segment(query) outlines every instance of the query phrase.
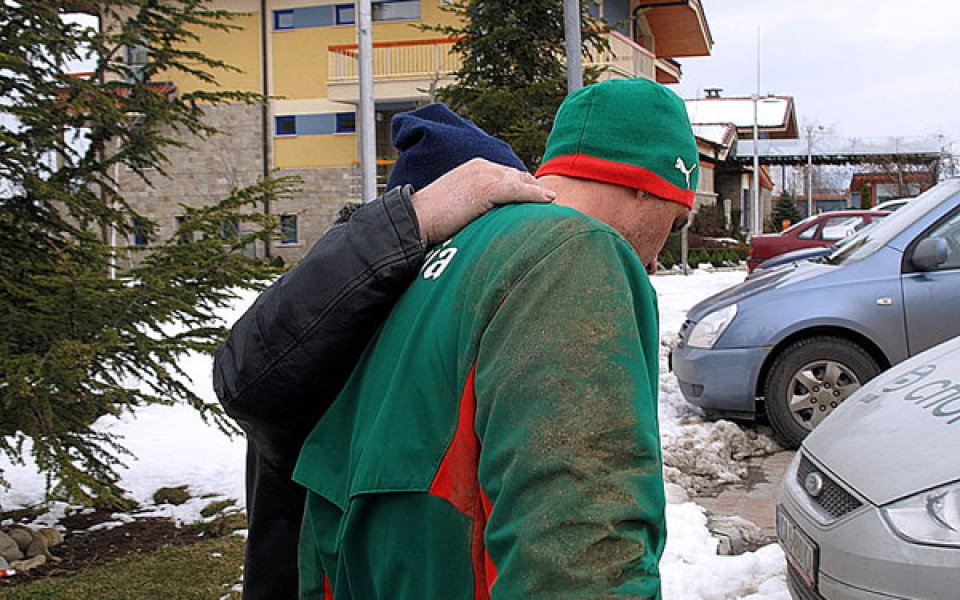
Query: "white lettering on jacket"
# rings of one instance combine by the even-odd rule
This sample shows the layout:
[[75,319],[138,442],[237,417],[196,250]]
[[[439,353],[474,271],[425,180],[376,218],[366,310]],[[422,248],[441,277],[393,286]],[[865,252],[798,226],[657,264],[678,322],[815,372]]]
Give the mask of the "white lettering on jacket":
[[427,255],[424,265],[421,269],[424,279],[438,279],[450,263],[458,251],[456,247],[449,246],[451,240],[447,240],[442,246],[435,249]]

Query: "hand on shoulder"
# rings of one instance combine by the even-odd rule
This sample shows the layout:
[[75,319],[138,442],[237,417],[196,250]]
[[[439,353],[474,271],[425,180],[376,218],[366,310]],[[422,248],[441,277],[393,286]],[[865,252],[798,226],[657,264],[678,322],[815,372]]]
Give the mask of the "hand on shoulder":
[[469,223],[495,206],[516,202],[551,202],[555,197],[555,193],[539,184],[533,175],[480,158],[475,158],[451,170],[421,190],[414,193],[411,199],[419,224],[422,237],[429,243],[436,243],[447,239]]

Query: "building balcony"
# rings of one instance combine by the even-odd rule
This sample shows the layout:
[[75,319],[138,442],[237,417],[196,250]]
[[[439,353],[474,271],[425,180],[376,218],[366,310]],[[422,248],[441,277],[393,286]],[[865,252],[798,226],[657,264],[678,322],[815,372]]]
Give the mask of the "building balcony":
[[[377,43],[373,45],[374,96],[380,102],[421,100],[429,98],[435,89],[453,81],[452,74],[460,67],[461,61],[451,50],[456,40],[446,39],[432,39]],[[328,46],[328,64],[329,68],[328,95],[330,100],[353,103],[357,103],[359,98],[359,86],[358,45]]]
[[663,84],[672,84],[679,83],[682,75],[682,69],[680,64],[675,60],[668,58],[658,58],[656,64],[656,81]]
[[[417,101],[429,99],[436,89],[454,81],[453,73],[461,66],[460,58],[452,51],[455,39],[432,39],[374,43],[373,50],[374,95],[378,102]],[[608,68],[602,79],[640,77],[656,80],[666,68],[679,75],[679,65],[673,67],[658,59],[649,51],[616,31],[607,35],[610,46],[609,50],[584,64],[591,66],[604,66]],[[328,46],[328,99],[339,102],[357,103],[359,99],[357,44]]]
[[640,0],[633,10],[643,10],[647,22],[656,41],[656,52],[658,56],[675,58],[680,57],[709,56],[713,43],[712,36],[703,9],[701,0]]
[[600,79],[641,77],[649,79],[655,79],[657,59],[651,52],[618,32],[614,31],[606,35],[609,45],[609,50],[591,61],[586,61],[585,66],[606,66],[607,70]]

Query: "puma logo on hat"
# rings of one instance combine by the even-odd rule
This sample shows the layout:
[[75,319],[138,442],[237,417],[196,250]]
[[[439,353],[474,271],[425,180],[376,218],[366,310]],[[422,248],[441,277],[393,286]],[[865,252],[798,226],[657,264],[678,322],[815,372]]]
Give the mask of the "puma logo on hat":
[[686,181],[686,186],[689,190],[691,188],[690,181],[690,177],[692,173],[698,166],[695,162],[690,168],[687,168],[682,158],[678,156],[676,160],[675,167],[683,173],[685,177]]

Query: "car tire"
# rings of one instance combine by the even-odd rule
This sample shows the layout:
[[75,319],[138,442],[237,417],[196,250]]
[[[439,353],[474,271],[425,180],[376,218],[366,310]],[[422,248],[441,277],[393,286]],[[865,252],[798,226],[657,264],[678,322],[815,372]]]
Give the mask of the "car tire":
[[765,387],[765,407],[767,416],[781,443],[788,447],[797,447],[816,425],[852,393],[880,372],[880,366],[863,348],[850,340],[833,336],[818,336],[794,342],[780,352],[769,371]]

